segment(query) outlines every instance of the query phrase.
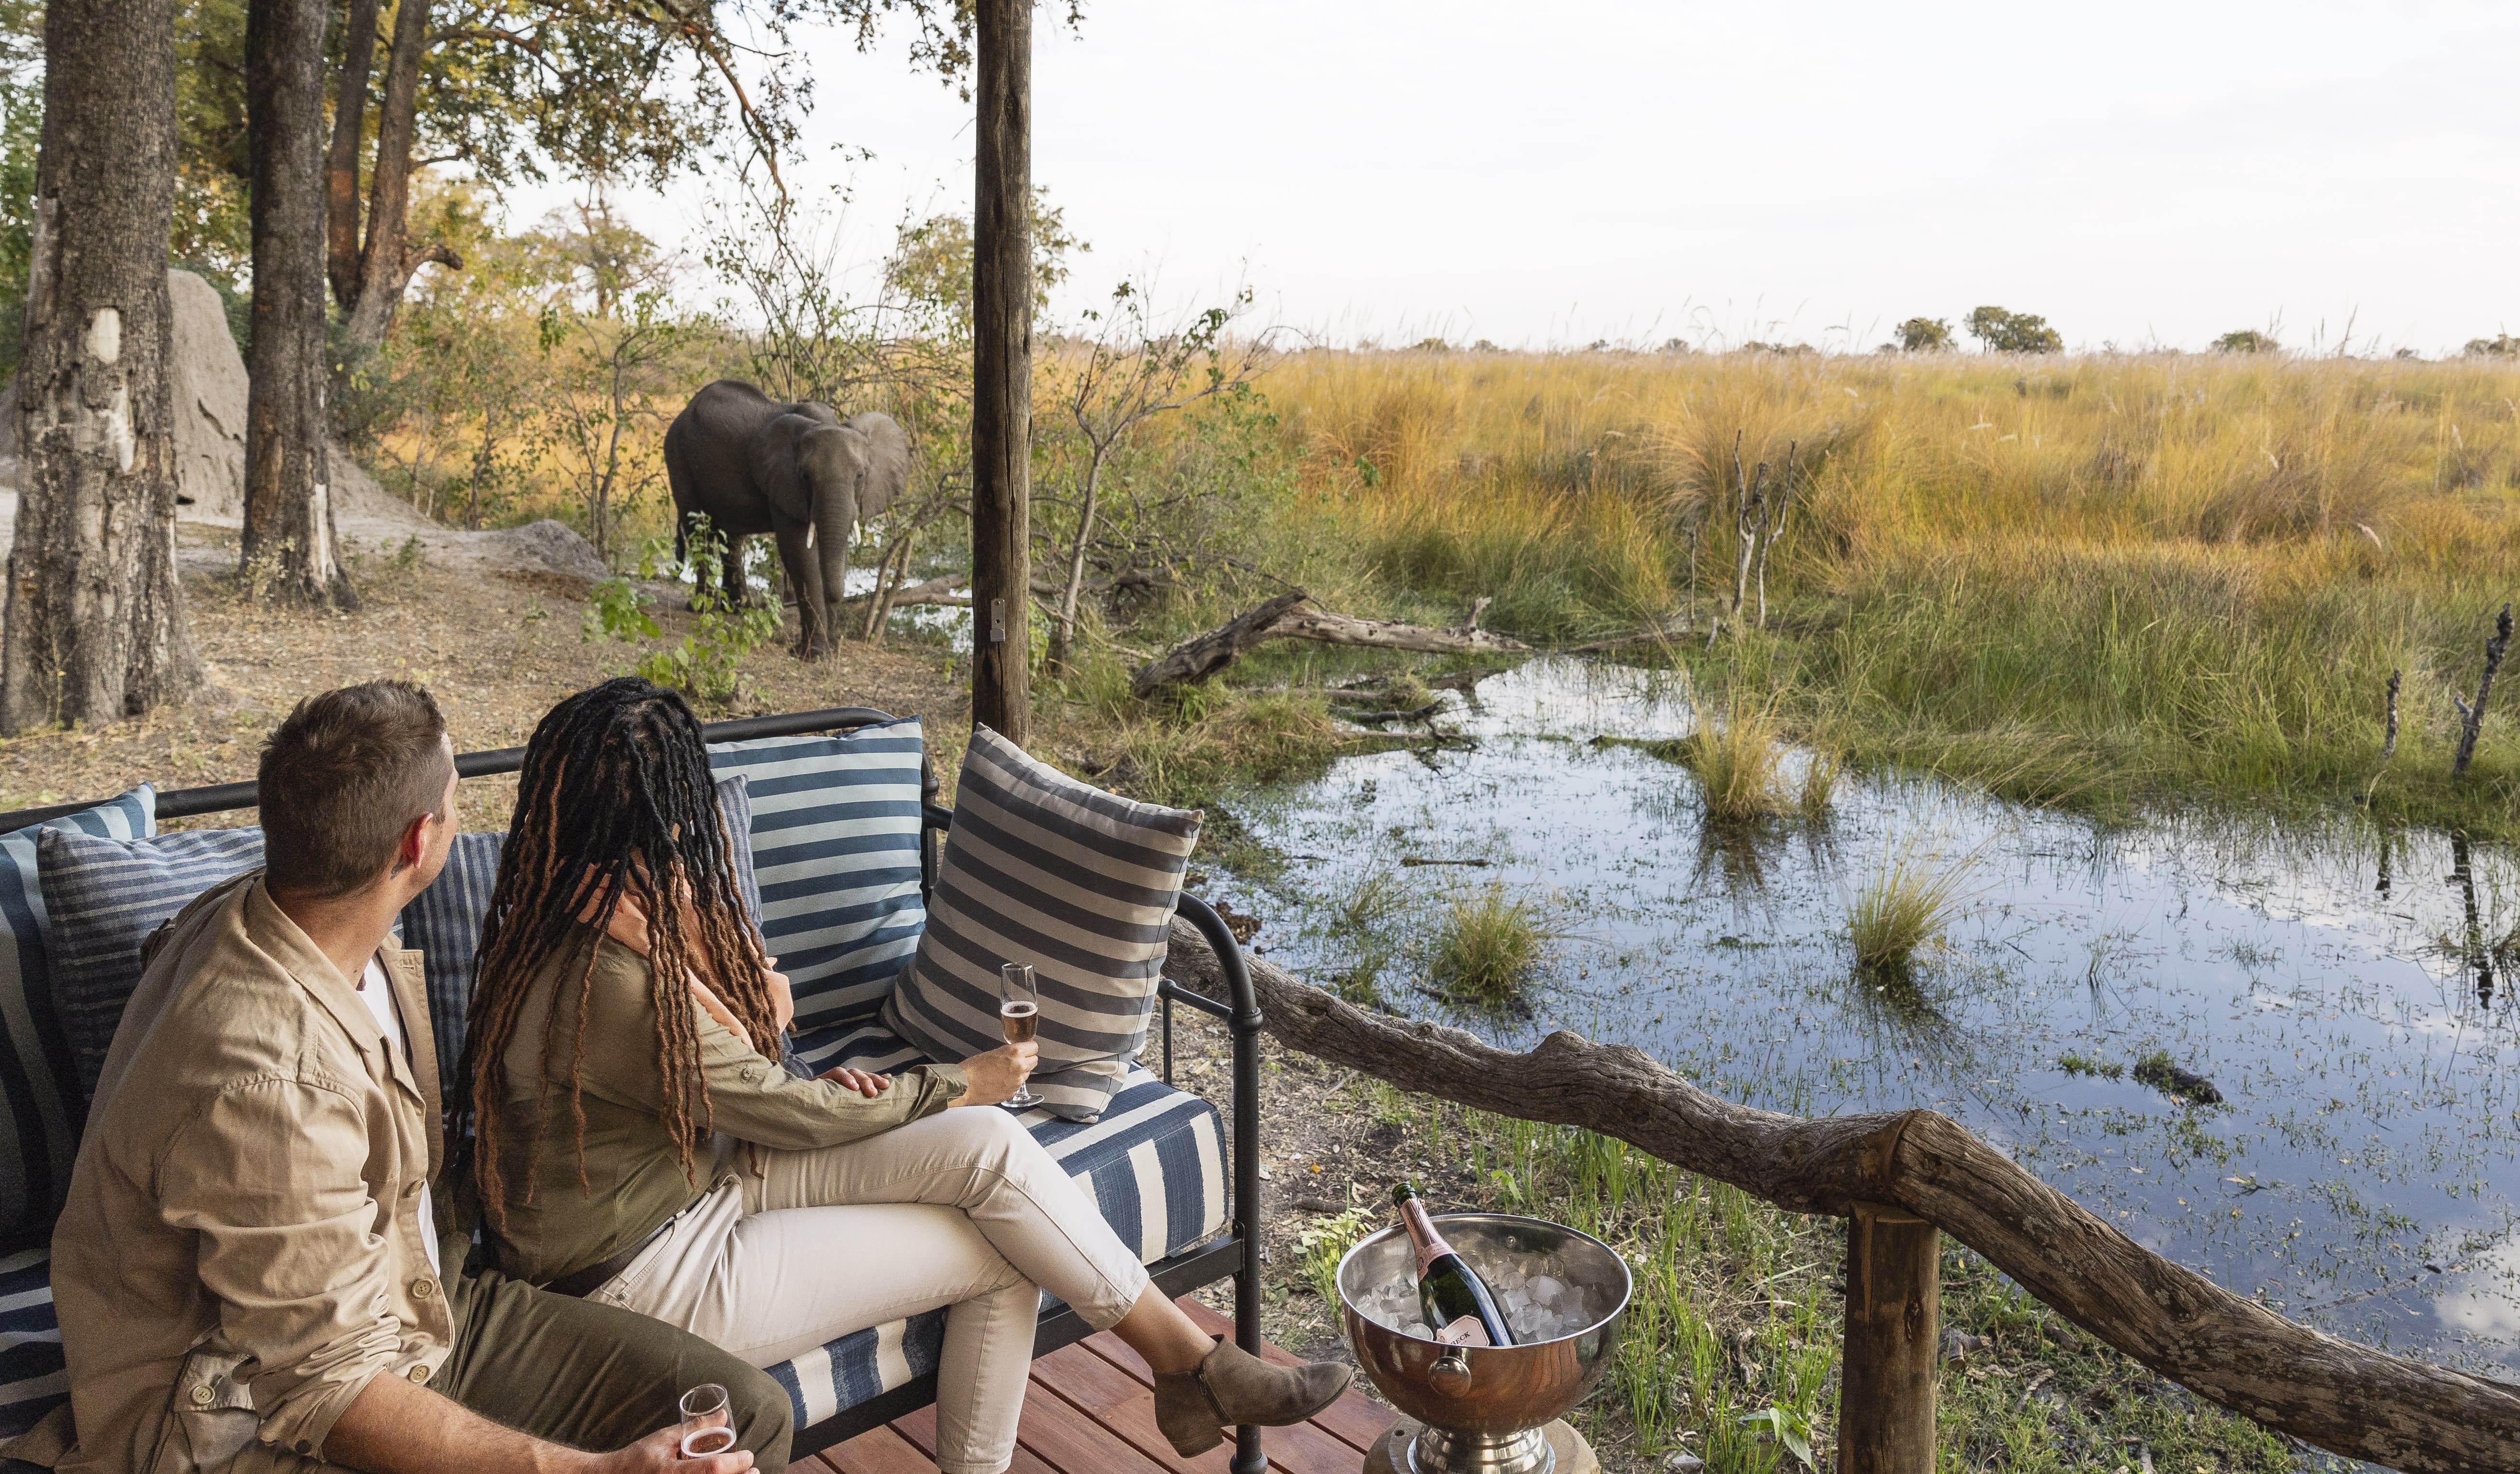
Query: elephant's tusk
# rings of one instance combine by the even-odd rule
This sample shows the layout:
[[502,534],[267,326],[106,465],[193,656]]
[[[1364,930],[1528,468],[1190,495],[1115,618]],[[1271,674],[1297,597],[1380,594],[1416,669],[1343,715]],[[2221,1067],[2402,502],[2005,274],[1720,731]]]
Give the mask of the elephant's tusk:
[[809,524],[805,539],[805,545],[808,550],[814,548],[817,529],[815,525]]

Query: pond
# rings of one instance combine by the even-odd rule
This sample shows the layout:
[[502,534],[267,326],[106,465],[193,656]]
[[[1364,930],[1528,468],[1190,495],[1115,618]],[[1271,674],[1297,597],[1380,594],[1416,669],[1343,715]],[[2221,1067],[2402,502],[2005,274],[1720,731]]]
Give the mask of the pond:
[[[1325,778],[1246,795],[1242,816],[1290,862],[1271,888],[1226,887],[1235,905],[1266,917],[1259,949],[1313,981],[1371,979],[1391,1005],[1524,1047],[1557,1026],[1641,1047],[1711,1090],[1756,1106],[1815,1115],[1925,1107],[1948,1112],[2149,1248],[2335,1334],[2507,1378],[2520,1372],[2520,1093],[2510,1078],[2520,1059],[2520,869],[2510,856],[2427,834],[2386,834],[2345,818],[2311,826],[2188,815],[2110,830],[1915,776],[1844,779],[1827,819],[1748,834],[1705,823],[1689,772],[1612,739],[1681,736],[1693,722],[1680,677],[1550,658],[1485,681],[1444,720],[1478,740],[1475,751],[1399,751],[1341,760]],[[1427,992],[1415,945],[1454,896],[1492,885],[1536,904],[1552,938],[1521,1017],[1465,1012]],[[1899,857],[1961,875],[1963,910],[1907,986],[1857,978],[1845,922],[1852,895]],[[2214,1083],[2224,1103],[2192,1106],[2134,1077],[2155,1051]]]

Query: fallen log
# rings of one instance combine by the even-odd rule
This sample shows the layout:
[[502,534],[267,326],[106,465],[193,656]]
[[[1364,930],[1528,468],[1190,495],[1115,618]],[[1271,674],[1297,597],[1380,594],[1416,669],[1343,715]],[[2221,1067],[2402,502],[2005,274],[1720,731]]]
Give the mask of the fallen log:
[[1436,653],[1530,653],[1532,646],[1471,626],[1444,629],[1297,608],[1310,597],[1303,589],[1294,589],[1278,596],[1220,626],[1185,640],[1140,668],[1132,678],[1132,692],[1143,699],[1167,686],[1199,680],[1223,668],[1255,646],[1274,638],[1299,638],[1325,643]]
[[[1860,1204],[1895,1204],[1964,1243],[2075,1324],[2202,1397],[2329,1451],[2412,1474],[2484,1474],[2520,1468],[2520,1388],[2353,1344],[2307,1327],[2152,1253],[1940,1113],[1922,1110],[1811,1120],[1735,1104],[1701,1090],[1638,1050],[1555,1031],[1527,1054],[1501,1049],[1459,1030],[1359,1010],[1258,957],[1246,958],[1267,1029],[1287,1046],[1404,1087],[1505,1115],[1593,1129],[1792,1210],[1848,1218]],[[1189,923],[1174,919],[1166,973],[1222,997],[1215,955]]]

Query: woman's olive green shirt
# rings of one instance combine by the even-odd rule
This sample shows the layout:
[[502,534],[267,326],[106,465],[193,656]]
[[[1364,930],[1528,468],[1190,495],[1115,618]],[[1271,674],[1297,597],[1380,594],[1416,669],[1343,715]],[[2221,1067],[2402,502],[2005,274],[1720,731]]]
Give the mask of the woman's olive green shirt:
[[[582,924],[536,975],[506,1055],[507,1098],[499,1149],[507,1200],[500,1267],[537,1285],[591,1267],[639,1245],[710,1187],[710,1147],[703,1141],[688,1175],[661,1120],[652,971],[646,958]],[[890,1086],[873,1098],[829,1081],[797,1079],[702,1010],[698,1020],[699,1064],[707,1085],[707,1126],[735,1140],[767,1148],[804,1150],[857,1141],[942,1110],[965,1093],[966,1078],[957,1065],[922,1065],[894,1074]],[[576,1046],[577,999],[593,947],[580,1080],[585,1123],[582,1179],[566,1076]],[[545,1023],[557,994],[562,1014],[546,1049]]]

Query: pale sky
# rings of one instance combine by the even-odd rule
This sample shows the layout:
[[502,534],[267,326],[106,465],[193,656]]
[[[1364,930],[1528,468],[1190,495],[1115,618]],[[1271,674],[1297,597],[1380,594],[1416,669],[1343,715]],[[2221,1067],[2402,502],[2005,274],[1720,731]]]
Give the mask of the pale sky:
[[[1338,342],[1491,339],[1510,346],[1759,338],[1868,348],[1908,315],[1958,318],[1979,302],[2045,314],[2072,346],[2203,345],[2225,330],[2273,327],[2287,347],[2333,346],[2351,318],[2356,351],[2410,345],[2431,354],[2520,323],[2520,5],[2413,0],[2375,4],[1760,4],[1609,0],[1094,0],[1077,31],[1044,21],[1036,42],[1034,175],[1093,248],[1058,308],[1071,313],[1123,276],[1153,271],[1169,299],[1203,301],[1247,281],[1265,317]],[[898,34],[862,57],[843,36],[804,34],[819,90],[801,182],[850,188],[849,240],[872,257],[904,210],[968,209],[972,136],[968,106],[930,76],[909,74]],[[696,182],[632,207],[652,233],[685,238],[718,207]]]

